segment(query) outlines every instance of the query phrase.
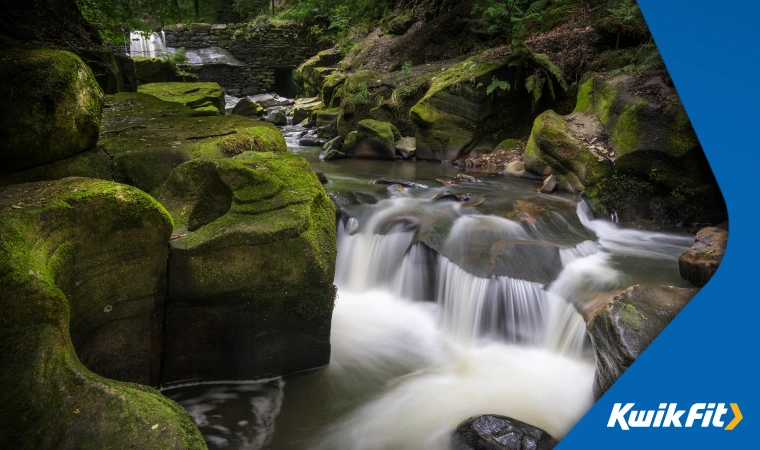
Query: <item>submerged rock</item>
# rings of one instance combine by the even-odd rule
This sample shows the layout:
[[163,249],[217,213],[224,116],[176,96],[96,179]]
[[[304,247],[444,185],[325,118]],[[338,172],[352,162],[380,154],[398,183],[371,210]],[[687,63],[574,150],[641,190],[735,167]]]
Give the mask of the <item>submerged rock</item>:
[[205,443],[188,412],[150,387],[158,385],[160,378],[168,243],[171,230],[171,219],[164,208],[146,194],[134,188],[112,182],[82,178],[69,178],[59,181],[14,185],[0,190],[0,304],[3,310],[0,329],[0,358],[2,362],[0,400],[0,448],[47,448],[53,446],[69,448],[128,448],[138,442],[141,448],[205,449]]
[[728,231],[715,227],[708,227],[698,231],[695,237],[695,244],[688,250],[679,257],[679,268],[681,276],[696,286],[704,286],[714,274],[723,258],[726,249],[728,236]]
[[204,116],[225,115],[225,105],[224,92],[221,86],[213,82],[186,83],[176,82],[167,82],[165,83],[153,83],[144,85],[139,87],[138,91],[158,98],[165,101],[174,102],[181,104],[193,110],[197,116]]
[[336,292],[333,283],[336,252],[335,209],[306,161],[296,155],[248,152],[229,160],[194,160],[179,166],[161,189],[160,200],[173,215],[176,239],[172,240],[169,267],[169,301],[166,319],[166,340],[163,383],[171,384],[195,380],[228,380],[266,378],[323,366],[329,362],[330,348],[329,340],[331,315]]
[[45,49],[0,49],[0,77],[3,81],[4,93],[0,98],[0,132],[3,137],[0,141],[0,172],[25,169],[60,160],[95,146],[98,138],[104,101],[104,96],[90,69],[74,54],[64,51]]
[[452,436],[452,450],[551,450],[559,443],[544,430],[512,418],[500,415],[481,415],[468,419],[458,426]]
[[649,345],[692,298],[697,293],[698,289],[679,288],[670,286],[634,285],[612,298],[586,318],[587,327],[596,355],[597,365],[593,388],[595,399],[600,398],[603,394]]
[[397,184],[409,188],[418,188],[425,189],[429,187],[426,185],[417,183],[405,180],[398,179],[385,177],[382,177],[374,181],[374,184],[381,185],[390,185]]

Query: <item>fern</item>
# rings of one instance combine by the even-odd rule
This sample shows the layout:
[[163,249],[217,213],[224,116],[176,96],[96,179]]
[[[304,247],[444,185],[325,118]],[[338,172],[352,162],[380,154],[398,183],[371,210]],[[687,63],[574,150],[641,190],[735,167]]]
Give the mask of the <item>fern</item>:
[[509,66],[527,69],[532,72],[525,80],[525,88],[531,94],[532,100],[532,108],[535,109],[547,88],[553,100],[556,98],[555,82],[563,91],[567,91],[569,87],[562,71],[559,67],[552,63],[547,54],[535,53],[523,42],[515,42],[511,52],[507,57],[507,62]]
[[486,92],[489,95],[493,93],[494,91],[498,89],[506,92],[510,90],[511,86],[509,82],[500,80],[493,75],[490,85],[487,87]]

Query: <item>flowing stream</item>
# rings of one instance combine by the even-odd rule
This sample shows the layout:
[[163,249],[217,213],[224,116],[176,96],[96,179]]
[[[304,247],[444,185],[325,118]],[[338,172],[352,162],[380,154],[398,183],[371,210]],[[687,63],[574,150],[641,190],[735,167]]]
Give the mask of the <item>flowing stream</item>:
[[[592,404],[592,385],[595,363],[580,311],[587,310],[621,289],[636,283],[687,285],[678,274],[677,257],[691,245],[693,237],[677,230],[644,231],[593,218],[585,204],[570,196],[538,194],[535,182],[485,175],[481,182],[462,182],[444,188],[434,180],[459,173],[453,166],[432,163],[347,160],[323,163],[318,158],[319,149],[296,146],[301,129],[285,127],[290,152],[302,155],[331,180],[325,187],[343,208],[338,227],[338,254],[335,283],[339,291],[332,322],[330,365],[324,369],[260,383],[191,386],[166,390],[165,394],[186,407],[203,431],[210,448],[294,450],[300,449],[391,450],[447,449],[451,433],[461,421],[478,414],[502,414],[538,426],[560,440]],[[370,183],[382,175],[427,184],[428,190],[381,186]],[[433,200],[445,190],[455,194],[468,194],[469,202]],[[517,202],[534,210],[529,219],[515,214]]]

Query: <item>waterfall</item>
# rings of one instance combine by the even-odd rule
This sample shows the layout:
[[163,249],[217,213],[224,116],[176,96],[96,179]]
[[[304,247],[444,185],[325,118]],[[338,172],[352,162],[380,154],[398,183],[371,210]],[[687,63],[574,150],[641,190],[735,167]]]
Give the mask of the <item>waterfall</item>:
[[136,56],[153,57],[161,57],[166,54],[165,37],[164,31],[162,30],[160,35],[157,33],[150,33],[147,37],[139,32],[130,32],[130,39],[131,43],[129,51],[129,55],[132,57]]

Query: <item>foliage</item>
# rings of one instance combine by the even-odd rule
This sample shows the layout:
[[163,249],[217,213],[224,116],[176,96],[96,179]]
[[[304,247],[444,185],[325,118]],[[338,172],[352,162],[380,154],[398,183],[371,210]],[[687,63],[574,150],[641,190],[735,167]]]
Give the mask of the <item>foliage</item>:
[[185,53],[185,47],[181,47],[174,51],[167,51],[165,55],[165,59],[174,67],[181,64],[187,63],[188,59]]
[[539,53],[534,53],[523,41],[514,43],[511,51],[507,56],[507,62],[509,67],[518,67],[524,70],[528,73],[525,77],[525,87],[532,97],[532,107],[535,108],[543,96],[547,88],[553,100],[556,98],[556,86],[565,91],[569,88],[568,84],[561,69],[550,61],[549,57],[545,54]]
[[411,61],[407,61],[403,63],[401,67],[401,71],[404,76],[409,77],[412,75],[412,63]]
[[353,111],[359,106],[367,105],[370,103],[369,92],[366,82],[361,82],[356,89],[352,91],[347,89],[344,92],[344,96],[343,105],[346,110]]
[[650,41],[637,47],[612,50],[602,52],[589,69],[602,71],[614,69],[610,74],[613,76],[622,71],[636,73],[641,73],[653,66],[664,64],[655,43]]
[[525,24],[529,21],[535,21],[540,19],[542,10],[547,6],[548,0],[480,0],[473,5],[472,14],[481,13],[479,23],[486,31],[491,33],[504,32],[509,40],[515,35],[521,36]]
[[492,94],[496,89],[501,90],[504,92],[510,91],[511,87],[510,83],[507,81],[502,81],[497,78],[493,75],[490,85],[487,87],[486,92],[488,95]]
[[599,27],[610,30],[616,34],[616,49],[620,49],[620,39],[622,35],[635,36],[640,38],[641,42],[649,36],[649,32],[641,12],[637,4],[636,0],[608,0],[597,7],[596,12],[602,17],[598,22]]

